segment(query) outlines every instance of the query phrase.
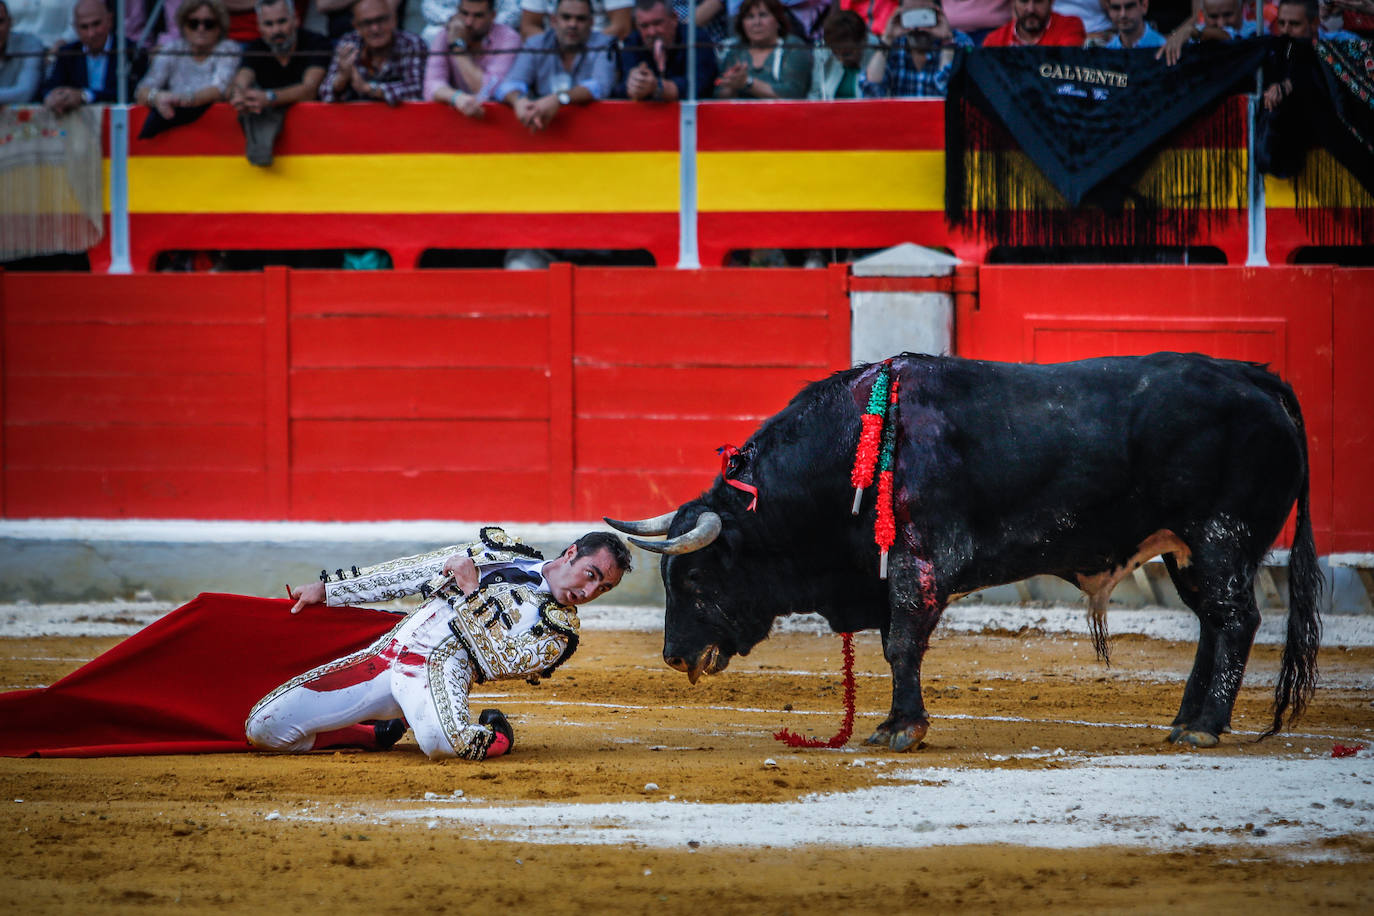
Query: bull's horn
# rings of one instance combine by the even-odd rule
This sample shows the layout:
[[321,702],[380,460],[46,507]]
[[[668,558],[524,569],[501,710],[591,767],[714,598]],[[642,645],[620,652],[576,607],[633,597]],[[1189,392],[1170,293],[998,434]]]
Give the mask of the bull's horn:
[[630,543],[650,552],[669,555],[677,555],[697,551],[711,544],[721,532],[722,523],[719,515],[711,511],[705,511],[699,516],[695,527],[690,531],[664,541],[645,541],[633,537],[629,538]]
[[623,533],[633,535],[658,536],[667,534],[677,510],[676,509],[662,515],[652,518],[640,520],[624,521],[603,517],[604,521],[613,528]]

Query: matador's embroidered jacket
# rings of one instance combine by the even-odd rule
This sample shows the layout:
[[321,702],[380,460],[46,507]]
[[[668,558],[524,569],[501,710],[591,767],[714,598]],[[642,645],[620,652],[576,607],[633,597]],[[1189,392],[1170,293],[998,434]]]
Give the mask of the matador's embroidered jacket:
[[[446,547],[423,555],[405,557],[361,569],[322,571],[327,606],[343,606],[391,600],[418,592],[433,601],[443,600],[454,611],[449,626],[474,662],[477,680],[546,677],[576,651],[580,625],[575,608],[557,604],[546,589],[541,571],[543,555],[496,527],[482,528],[478,542]],[[467,596],[441,572],[446,559],[460,553],[471,557],[478,570],[480,587]]]

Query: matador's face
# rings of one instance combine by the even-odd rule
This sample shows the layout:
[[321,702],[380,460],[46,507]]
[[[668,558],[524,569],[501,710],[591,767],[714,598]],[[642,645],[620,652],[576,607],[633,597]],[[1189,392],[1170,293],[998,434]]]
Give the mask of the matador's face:
[[604,547],[594,553],[576,558],[576,545],[570,545],[559,557],[544,566],[543,574],[550,587],[552,598],[562,605],[576,606],[595,599],[608,592],[620,582],[623,572],[609,551]]

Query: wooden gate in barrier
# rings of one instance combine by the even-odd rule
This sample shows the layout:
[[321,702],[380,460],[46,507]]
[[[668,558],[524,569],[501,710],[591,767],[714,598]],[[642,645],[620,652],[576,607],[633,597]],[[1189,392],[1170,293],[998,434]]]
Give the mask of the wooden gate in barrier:
[[1309,441],[1314,525],[1320,552],[1374,550],[1374,438],[1368,419],[1374,396],[1374,365],[1369,352],[1374,342],[1374,271],[1315,267],[982,267],[979,272],[979,296],[962,303],[956,322],[959,354],[975,358],[1042,362],[1179,349],[1266,363],[1292,384],[1301,401]]

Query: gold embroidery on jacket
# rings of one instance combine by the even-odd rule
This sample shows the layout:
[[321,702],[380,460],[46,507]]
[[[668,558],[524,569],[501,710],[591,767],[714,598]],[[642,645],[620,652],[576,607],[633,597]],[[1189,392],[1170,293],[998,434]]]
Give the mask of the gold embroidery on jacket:
[[[567,656],[576,643],[579,625],[575,609],[559,605],[550,598],[523,585],[491,584],[465,597],[450,585],[437,592],[455,612],[450,627],[465,645],[484,679],[516,678],[548,673]],[[512,634],[511,629],[529,613],[537,614],[540,620],[521,632]]]

